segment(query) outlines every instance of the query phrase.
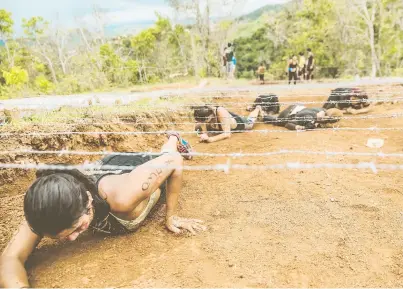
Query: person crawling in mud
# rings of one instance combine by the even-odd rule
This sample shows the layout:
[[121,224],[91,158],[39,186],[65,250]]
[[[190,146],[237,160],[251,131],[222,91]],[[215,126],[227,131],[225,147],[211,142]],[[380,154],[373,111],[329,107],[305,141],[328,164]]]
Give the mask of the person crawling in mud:
[[[185,231],[195,234],[206,229],[201,220],[180,218],[177,214],[177,206],[182,184],[182,170],[183,160],[180,152],[191,153],[191,146],[176,133],[168,133],[168,140],[163,146],[160,156],[151,156],[137,155],[133,156],[111,155],[97,162],[100,166],[100,170],[83,172],[78,170],[45,170],[37,172],[37,178],[25,194],[24,203],[24,209],[25,219],[5,249],[0,260],[0,286],[17,288],[30,287],[24,265],[27,259],[43,237],[73,241],[86,231],[92,230],[108,234],[119,234],[132,232],[141,226],[148,214],[162,202],[166,202],[166,226],[168,230],[174,233]],[[105,166],[136,166],[135,170],[114,171]]]
[[290,130],[300,130],[320,128],[326,128],[329,124],[336,123],[343,114],[342,111],[335,108],[327,110],[320,108],[307,108],[301,105],[291,105],[282,111],[277,117],[275,116],[266,115],[262,120],[266,123],[271,123],[271,124],[284,127]]
[[280,110],[280,108],[279,99],[277,95],[273,94],[270,94],[266,95],[259,95],[255,100],[253,104],[253,105],[247,107],[246,111],[250,111],[255,110],[256,106],[261,106],[262,109],[264,114],[272,115],[273,114],[278,114]]
[[[193,107],[194,111],[194,117],[196,122],[195,129],[198,133],[200,137],[200,142],[211,143],[230,138],[232,132],[242,132],[252,130],[255,122],[259,116],[263,117],[263,109],[258,104],[246,118],[229,111],[225,108],[221,106],[203,106]],[[213,136],[212,134],[218,134]]]
[[348,114],[360,114],[369,112],[371,110],[371,106],[368,101],[368,97],[365,92],[358,88],[337,88],[332,91],[327,101],[323,106],[324,109],[328,109],[335,108],[342,110]]

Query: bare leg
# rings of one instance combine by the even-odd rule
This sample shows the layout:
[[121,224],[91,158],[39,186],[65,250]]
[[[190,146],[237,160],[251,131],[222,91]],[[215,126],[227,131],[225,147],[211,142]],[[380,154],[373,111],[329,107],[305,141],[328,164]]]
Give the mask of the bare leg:
[[177,145],[178,140],[177,137],[173,136],[170,136],[167,142],[162,146],[161,151],[162,152],[178,152]]
[[252,119],[256,119],[261,113],[262,109],[260,105],[257,105],[255,109],[250,113],[248,117]]
[[260,105],[258,105],[248,116],[248,124],[245,125],[245,129],[249,130],[253,128],[254,124],[259,116],[259,115],[263,117],[263,111]]

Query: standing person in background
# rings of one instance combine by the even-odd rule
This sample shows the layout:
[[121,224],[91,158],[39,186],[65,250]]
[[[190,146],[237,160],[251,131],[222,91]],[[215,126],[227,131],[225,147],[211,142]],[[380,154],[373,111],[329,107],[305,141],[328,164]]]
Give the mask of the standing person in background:
[[288,57],[286,65],[286,75],[288,75],[289,70],[289,66],[292,61],[292,56],[291,56],[289,57]]
[[231,43],[228,43],[228,45],[225,49],[224,53],[226,60],[226,72],[227,78],[230,77],[231,77],[232,69],[233,64],[232,59],[234,55],[233,48]]
[[226,46],[224,49],[224,54],[222,56],[223,64],[222,71],[225,76],[226,73],[227,62],[225,52],[227,48]]
[[297,57],[294,55],[289,63],[288,67],[289,83],[290,86],[292,79],[294,79],[294,85],[296,85],[297,80],[297,76],[298,62]]
[[300,52],[299,55],[299,65],[298,74],[299,80],[305,80],[306,78],[306,60],[304,54],[304,52]]
[[263,61],[258,68],[257,73],[259,77],[260,81],[260,84],[264,84],[265,82],[264,77],[266,68],[265,67]]
[[313,76],[313,72],[315,67],[315,61],[314,56],[310,48],[307,49],[308,54],[307,65],[306,64],[307,74],[307,80],[309,81],[313,80],[314,74]]
[[231,74],[231,78],[233,78],[234,80],[235,76],[236,64],[237,63],[235,55],[235,53],[232,58],[232,63]]
[[285,75],[288,76],[290,71],[290,67],[289,67],[292,62],[293,55],[292,57],[292,55],[288,57],[285,70],[286,71]]

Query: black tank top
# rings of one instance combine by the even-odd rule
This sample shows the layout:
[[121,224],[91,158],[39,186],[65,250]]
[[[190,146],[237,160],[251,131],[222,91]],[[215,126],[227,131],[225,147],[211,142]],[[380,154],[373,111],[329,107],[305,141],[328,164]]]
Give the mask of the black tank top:
[[290,122],[303,126],[304,126],[309,129],[311,129],[315,128],[315,123],[317,120],[317,115],[320,111],[324,111],[324,109],[320,108],[305,108],[292,115],[291,116],[291,112],[298,106],[296,105],[291,105],[288,107],[280,113],[278,117],[279,125],[285,126],[288,122]]
[[295,64],[291,62],[289,65],[289,68],[294,68],[292,69],[297,68],[297,65],[299,64],[295,63]]
[[308,68],[310,68],[312,66],[314,57],[312,55],[308,57]]
[[313,129],[315,128],[315,124],[317,121],[317,115],[320,111],[324,111],[324,109],[320,108],[305,108],[295,114],[295,120],[294,122],[309,129]]
[[[106,168],[102,168],[103,165],[118,166],[134,166],[136,167],[149,161],[159,156],[143,155],[109,155],[104,158],[94,163],[98,165],[102,165],[100,169],[95,171],[86,171],[85,174],[93,180],[96,184],[97,188],[100,181],[103,177],[110,175],[118,175],[131,172],[133,170],[110,170]],[[109,214],[103,219],[93,224],[91,224],[91,228],[95,231],[101,232],[109,234],[122,234],[130,232],[120,223],[116,219],[113,215]],[[159,202],[165,202],[166,194],[166,185],[165,183],[160,187],[161,191],[161,196]]]

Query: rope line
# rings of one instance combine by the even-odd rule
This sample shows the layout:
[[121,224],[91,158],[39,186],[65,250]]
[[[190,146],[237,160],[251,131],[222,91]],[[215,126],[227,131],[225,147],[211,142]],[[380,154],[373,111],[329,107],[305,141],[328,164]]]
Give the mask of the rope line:
[[[160,107],[169,110],[179,110],[176,108],[171,108],[167,106],[169,105],[173,106],[177,105],[181,108],[189,108],[197,106],[205,105],[212,106],[221,106],[225,105],[230,108],[232,107],[227,105],[232,105],[235,107],[251,105],[255,104],[255,102],[229,102],[215,103],[213,102],[200,104],[202,103],[180,104],[173,103],[159,104],[155,104],[151,103],[146,105],[138,104],[137,106],[135,100],[129,103],[117,104],[112,105],[117,108],[134,106],[137,108],[149,108],[150,106],[158,108]],[[276,105],[309,104],[321,104],[325,103],[336,104],[351,104],[360,103],[360,100],[342,100],[334,101],[323,100],[319,101],[281,101],[273,103],[266,103],[262,102],[260,105],[264,107],[276,106]],[[403,101],[403,97],[391,97],[387,98],[369,99],[363,101],[367,103],[390,102],[399,102]],[[42,103],[34,104],[31,103],[22,105],[29,107],[30,106],[36,107]],[[97,103],[93,105],[90,105],[94,107],[99,106],[105,106],[110,104],[108,103],[103,104]],[[153,111],[159,111],[157,110],[150,110]],[[90,101],[91,99],[86,100]]]
[[[173,169],[180,168],[189,171],[222,171],[228,173],[233,169],[236,170],[257,170],[261,171],[287,169],[357,169],[366,170],[368,169],[375,173],[379,170],[403,170],[403,164],[377,164],[373,162],[361,162],[357,164],[349,163],[350,164],[328,163],[311,163],[289,162],[281,164],[265,165],[253,165],[233,164],[229,161],[225,164],[190,166],[152,165],[146,163],[140,166],[144,167],[155,168],[168,168]],[[105,170],[112,171],[132,170],[136,168],[136,166],[124,166],[102,165],[87,164],[79,165],[58,165],[36,164],[12,164],[0,163],[0,169],[40,169],[63,170],[71,170],[75,169],[99,171],[105,172]]]
[[[87,118],[88,119],[83,119],[79,122],[68,123],[54,122],[45,122],[47,123],[39,122],[30,122],[30,124],[45,126],[64,125],[62,126],[85,125],[113,125],[120,124],[153,125],[159,125],[163,124],[168,125],[186,125],[195,124],[195,122],[140,122],[128,121],[106,122],[92,122],[93,119]],[[390,114],[373,114],[357,116],[348,116],[334,117],[340,120],[347,119],[361,119],[375,119],[396,118],[403,117],[403,113],[394,113]],[[273,120],[268,120],[264,122],[260,121],[255,121],[254,124],[265,124],[282,122],[289,121],[294,121],[305,120],[308,118],[302,117],[294,117],[292,118],[284,118]],[[182,119],[188,119],[191,117],[177,117]],[[131,119],[129,118],[119,118],[120,120]],[[221,117],[224,118],[233,118],[232,116],[230,117]],[[211,124],[221,124],[219,123],[208,123]],[[242,124],[241,122],[236,124]]]
[[[201,152],[181,153],[182,156],[196,156],[219,157],[230,157],[234,158],[243,157],[263,157],[279,155],[290,154],[318,155],[333,156],[368,156],[385,158],[386,157],[394,157],[399,158],[403,157],[403,153],[363,152],[329,151],[292,150],[283,149],[278,151],[258,153],[245,153],[241,152],[235,153],[207,153]],[[47,150],[40,151],[36,150],[27,150],[22,149],[18,150],[12,150],[0,151],[0,155],[17,154],[56,154],[60,156],[63,155],[99,155],[106,156],[110,155],[119,156],[158,156],[162,153],[156,152],[124,152],[102,151],[91,152],[89,151],[79,151],[61,150],[57,151]],[[173,153],[164,153],[167,154],[177,154],[177,152]]]
[[[149,135],[166,134],[168,131],[152,131],[148,132],[138,131],[90,131],[83,132],[71,131],[64,131],[62,132],[38,132],[24,133],[14,132],[0,133],[0,137],[17,136],[41,136],[64,135],[113,135],[111,134],[120,135]],[[333,128],[319,128],[313,129],[295,130],[235,130],[230,133],[264,133],[297,133],[309,131],[373,131],[377,132],[384,131],[402,131],[403,127],[386,128],[376,127],[361,128],[339,127]],[[196,134],[196,131],[175,131],[181,134]],[[209,131],[212,133],[223,133],[223,131]]]

